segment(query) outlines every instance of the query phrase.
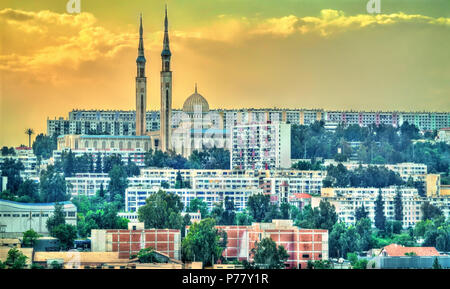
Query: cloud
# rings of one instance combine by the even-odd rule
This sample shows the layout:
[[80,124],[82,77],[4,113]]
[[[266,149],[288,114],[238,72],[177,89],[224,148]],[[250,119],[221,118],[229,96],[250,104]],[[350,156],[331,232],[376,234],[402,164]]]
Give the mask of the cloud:
[[48,77],[54,67],[63,65],[70,69],[77,69],[82,63],[102,58],[112,58],[123,48],[136,46],[136,33],[123,32],[115,33],[97,24],[96,18],[91,13],[83,13],[71,15],[57,13],[49,11],[31,12],[3,8],[0,12],[0,25],[3,25],[5,46],[0,57],[0,70],[16,72],[26,71],[37,77]]

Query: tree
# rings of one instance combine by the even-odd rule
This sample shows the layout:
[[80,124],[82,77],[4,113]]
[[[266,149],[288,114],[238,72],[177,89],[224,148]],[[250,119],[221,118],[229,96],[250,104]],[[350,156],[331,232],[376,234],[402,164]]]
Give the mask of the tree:
[[40,197],[41,201],[46,203],[53,202],[59,202],[66,201],[70,198],[66,193],[67,188],[64,176],[63,176],[55,171],[55,166],[49,165],[46,170],[42,170],[40,178]]
[[268,237],[261,240],[261,242],[255,244],[255,248],[253,249],[251,253],[254,257],[254,265],[256,268],[273,269],[281,269],[285,268],[285,263],[289,257],[289,255],[282,245],[278,246],[278,249],[276,243],[270,238]]
[[26,248],[30,247],[31,248],[33,247],[35,242],[35,241],[41,236],[37,233],[32,229],[31,229],[24,232],[23,235],[22,247],[26,247]]
[[53,228],[51,232],[51,236],[56,238],[60,241],[60,246],[64,251],[73,247],[73,243],[75,239],[77,236],[77,230],[75,226],[68,224],[60,224]]
[[53,156],[52,155],[53,151],[57,149],[57,139],[56,135],[54,136],[47,136],[43,134],[38,134],[40,135],[37,135],[34,142],[33,143],[33,151],[37,158],[44,159],[48,159]]
[[155,256],[155,252],[153,248],[152,247],[148,247],[140,250],[137,255],[137,257],[140,263],[159,263],[159,261],[157,257]]
[[424,202],[421,207],[422,215],[422,220],[427,220],[436,218],[443,215],[441,210],[437,207],[431,204],[427,201],[428,202]]
[[20,251],[16,248],[13,248],[8,251],[8,255],[6,260],[5,263],[10,269],[22,269],[26,267],[26,261],[27,257]]
[[29,128],[25,130],[25,134],[28,135],[29,145],[27,146],[31,148],[31,135],[35,134],[34,133],[34,130],[30,128]]
[[39,187],[37,183],[29,179],[26,179],[25,181],[20,184],[17,193],[18,198],[17,199],[18,202],[31,203],[35,203],[40,201],[40,195],[39,197],[38,187]]
[[384,201],[383,201],[381,189],[379,189],[379,191],[377,199],[375,203],[375,225],[381,232],[385,232],[386,226],[386,217],[384,211]]
[[312,209],[310,205],[305,206],[302,211],[298,216],[296,221],[296,225],[303,228],[307,228],[326,229],[330,232],[338,219],[334,205],[330,205],[332,204],[326,200],[321,200],[318,207]]
[[95,173],[102,173],[103,171],[102,167],[102,163],[101,154],[98,154],[96,159],[95,168]]
[[200,212],[202,218],[206,218],[208,215],[208,207],[207,203],[203,201],[204,200],[197,198],[193,198],[195,199],[191,200],[186,210],[188,212]]
[[357,208],[356,207],[355,213],[355,217],[356,221],[358,221],[362,219],[363,218],[367,218],[368,216],[368,212],[365,208],[363,203],[362,206]]
[[20,175],[20,172],[25,169],[23,165],[19,160],[15,160],[10,158],[6,158],[0,166],[1,174],[1,176],[5,176],[8,178],[7,189],[8,190],[15,196],[17,192],[21,183],[22,183],[22,179]]
[[122,200],[126,199],[125,198],[125,191],[127,187],[128,183],[127,174],[123,167],[120,165],[114,165],[112,169],[109,171],[109,175],[110,179],[109,186],[108,188],[110,201],[119,200],[119,203],[122,204]]
[[251,216],[252,216],[255,221],[256,222],[260,222],[264,220],[266,216],[270,209],[270,196],[268,195],[261,194],[257,194],[249,197],[247,203],[247,207]]
[[230,197],[226,196],[225,199],[225,210],[223,213],[221,221],[221,224],[226,225],[234,225],[235,223],[236,214],[235,211],[234,202]]
[[215,220],[211,218],[205,218],[201,222],[192,224],[187,235],[182,241],[182,257],[183,261],[201,261],[205,265],[211,265],[221,258],[223,250],[226,248],[227,240],[226,232],[218,230],[215,226]]
[[179,196],[174,194],[169,194],[161,190],[147,198],[145,205],[139,208],[138,213],[139,221],[144,222],[146,228],[167,229],[182,229],[183,219],[180,212],[183,210],[183,204]]
[[54,207],[54,211],[52,216],[48,218],[46,224],[48,231],[52,234],[53,229],[58,226],[64,224],[65,224],[65,214],[63,209],[63,205],[59,203],[55,203]]
[[308,260],[307,265],[307,269],[331,269],[333,268],[332,263],[328,260],[318,260],[314,261]]
[[358,257],[356,253],[347,253],[347,258],[350,262],[351,264],[353,269],[365,269],[367,268],[368,260],[366,259],[358,259]]
[[441,266],[437,257],[435,257],[434,260],[432,267],[432,269],[442,269],[442,266]]
[[253,217],[245,212],[240,212],[236,214],[236,225],[251,225],[253,221]]
[[403,210],[402,197],[399,189],[397,187],[396,197],[395,195],[394,202],[394,206],[395,214],[394,219],[401,222],[403,221]]

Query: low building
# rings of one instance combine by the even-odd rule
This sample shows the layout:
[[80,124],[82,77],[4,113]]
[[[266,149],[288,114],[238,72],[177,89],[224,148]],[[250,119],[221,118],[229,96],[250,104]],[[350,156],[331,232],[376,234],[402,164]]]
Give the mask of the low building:
[[445,127],[447,128],[442,128],[438,130],[436,138],[436,141],[443,142],[450,144],[450,127]]
[[223,253],[224,257],[230,260],[246,260],[251,261],[250,251],[255,247],[255,242],[259,242],[265,238],[271,238],[278,246],[282,245],[286,250],[289,255],[287,262],[287,268],[306,268],[308,261],[323,260],[328,260],[328,231],[320,229],[300,229],[292,224],[292,220],[273,220],[272,223],[254,223],[250,226],[216,226],[216,228],[224,230],[227,234],[227,246]]
[[[49,233],[46,224],[48,218],[52,216],[54,211],[55,203],[22,203],[4,200],[0,200],[0,237],[7,238],[21,237],[25,231],[32,229],[39,234],[44,235],[48,235]],[[77,220],[77,208],[72,202],[61,202],[65,216],[66,223],[76,226]]]
[[[26,256],[26,266],[29,267],[30,267],[32,263],[33,253],[33,248],[17,248],[22,254]],[[0,246],[0,262],[4,262],[3,263],[7,260],[8,256],[8,253],[12,248],[8,246]]]
[[440,255],[436,248],[432,247],[406,247],[396,244],[391,244],[382,248],[382,249],[379,255],[372,259],[375,268],[388,269],[428,269],[432,268],[436,258],[442,267],[443,268],[450,268],[450,256],[446,255]]
[[138,229],[134,230],[105,229],[99,230],[95,229],[91,231],[91,250],[94,252],[119,252],[119,258],[130,258],[130,256],[135,255],[142,249],[151,247],[156,250],[176,260],[180,260],[181,236],[180,230],[170,229]]

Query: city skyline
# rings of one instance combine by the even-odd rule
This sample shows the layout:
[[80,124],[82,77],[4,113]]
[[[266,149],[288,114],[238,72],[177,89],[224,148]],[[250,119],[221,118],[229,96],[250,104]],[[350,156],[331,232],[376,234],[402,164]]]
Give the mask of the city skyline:
[[[199,89],[214,109],[248,107],[322,108],[329,110],[449,111],[449,60],[445,48],[450,42],[443,33],[449,33],[450,19],[443,11],[448,4],[440,1],[442,10],[423,7],[417,2],[408,7],[384,1],[381,15],[368,14],[362,2],[341,6],[325,0],[323,4],[304,7],[286,0],[290,10],[275,9],[269,13],[270,5],[266,2],[255,8],[251,1],[245,1],[248,7],[240,11],[233,0],[229,7],[217,6],[202,19],[194,21],[199,9],[207,10],[208,5],[199,0],[188,5],[182,1],[168,1],[168,8],[171,14],[171,39],[174,77],[173,108],[180,108],[185,99],[192,93],[194,83],[199,82]],[[24,128],[31,127],[38,133],[45,133],[46,119],[67,115],[72,109],[133,110],[136,45],[139,37],[137,27],[139,12],[143,12],[148,73],[147,110],[158,110],[160,106],[159,83],[159,54],[162,47],[164,1],[159,1],[139,7],[134,3],[124,11],[115,11],[116,19],[108,18],[100,9],[105,3],[95,4],[83,1],[81,14],[66,14],[63,5],[49,4],[55,1],[19,5],[10,1],[4,1],[8,8],[0,8],[0,21],[4,30],[0,58],[1,91],[0,145],[17,145],[25,142]],[[387,37],[393,42],[391,46],[381,40]],[[28,37],[18,37],[13,32],[20,32]],[[392,35],[402,36],[392,41]]]

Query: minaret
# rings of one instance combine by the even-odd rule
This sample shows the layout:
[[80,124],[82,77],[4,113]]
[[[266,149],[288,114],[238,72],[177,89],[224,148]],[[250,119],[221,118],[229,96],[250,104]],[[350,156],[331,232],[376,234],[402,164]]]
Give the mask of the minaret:
[[171,51],[170,53],[168,30],[167,5],[165,11],[165,21],[164,23],[165,27],[164,34],[163,49],[161,55],[162,60],[161,81],[161,100],[160,123],[160,139],[161,147],[160,147],[162,151],[167,151],[171,149],[171,126],[172,104],[172,73],[170,69]]
[[140,27],[139,31],[140,35],[139,41],[138,56],[136,60],[137,67],[136,86],[136,135],[139,136],[146,135],[146,88],[147,80],[145,74],[145,68],[146,60],[144,55],[143,34],[142,17],[142,13],[140,16]]

